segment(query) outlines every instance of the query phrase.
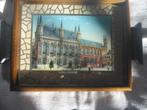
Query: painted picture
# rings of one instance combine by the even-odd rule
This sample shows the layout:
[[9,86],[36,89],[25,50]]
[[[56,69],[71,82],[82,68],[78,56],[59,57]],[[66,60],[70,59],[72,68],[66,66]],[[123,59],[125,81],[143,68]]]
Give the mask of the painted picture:
[[113,69],[112,65],[111,44],[111,28],[112,20],[111,16],[99,16],[92,15],[94,16],[82,15],[32,15],[32,26],[31,57],[31,70],[38,70],[59,71],[93,71],[112,71]]

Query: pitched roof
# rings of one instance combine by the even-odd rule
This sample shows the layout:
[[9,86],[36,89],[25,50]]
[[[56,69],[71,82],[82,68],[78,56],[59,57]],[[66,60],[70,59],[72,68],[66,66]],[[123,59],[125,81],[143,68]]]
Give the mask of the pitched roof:
[[[59,28],[58,28],[51,26],[43,26],[43,36],[44,36],[48,37],[46,36],[57,38],[59,38]],[[97,42],[91,41],[84,39],[80,39],[80,44],[84,46],[92,46],[98,48],[102,47],[102,44]],[[64,39],[69,40],[76,40],[76,33],[72,31],[66,30],[64,30]]]
[[[55,37],[59,38],[59,28],[57,28],[49,26],[44,26],[43,29],[43,35],[46,36]],[[66,30],[64,30],[64,39],[66,39],[75,40],[76,38],[76,33],[72,31]]]

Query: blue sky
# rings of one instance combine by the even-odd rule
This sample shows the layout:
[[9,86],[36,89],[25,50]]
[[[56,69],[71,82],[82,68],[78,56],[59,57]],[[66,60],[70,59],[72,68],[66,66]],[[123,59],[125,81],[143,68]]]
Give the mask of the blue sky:
[[[63,28],[67,30],[74,31],[75,27],[76,26],[80,26],[80,30],[82,34],[81,38],[84,39],[92,41],[96,41],[101,42],[103,41],[103,36],[111,37],[111,16],[95,16],[79,15],[48,15],[42,15],[42,20],[44,25],[52,25],[54,22],[54,24],[56,27],[60,27],[61,21],[63,22]],[[36,30],[38,15],[33,15],[33,37]]]

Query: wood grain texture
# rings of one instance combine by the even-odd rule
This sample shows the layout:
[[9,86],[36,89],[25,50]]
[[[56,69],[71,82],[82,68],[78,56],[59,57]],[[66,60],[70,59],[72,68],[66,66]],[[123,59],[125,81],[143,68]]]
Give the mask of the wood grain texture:
[[[128,69],[129,67],[128,71],[129,75],[128,73],[128,83],[130,88],[132,89],[133,85],[132,71],[131,66],[132,68],[131,64],[132,65],[131,61],[131,57],[130,56],[129,58],[129,62]],[[130,19],[131,21],[130,12],[130,7],[129,0],[125,3],[127,3],[126,6],[127,15],[128,23],[127,22],[128,26],[129,27],[131,27],[131,23]],[[131,35],[131,29],[132,28],[128,28],[128,33],[129,31],[128,35],[129,33],[129,44],[131,48],[132,44],[131,42],[132,42],[131,38],[132,40]],[[130,49],[130,55],[131,56],[132,56],[131,53],[132,54]]]
[[13,28],[12,37],[13,35],[12,40],[12,46],[11,50],[12,48],[11,61],[11,66],[12,64],[11,69],[11,86],[12,86],[16,85],[17,75],[19,68],[19,53],[20,55],[19,51],[19,47],[20,33],[19,34],[20,30],[20,25],[19,27],[20,23],[20,9],[19,0],[15,0],[14,7],[16,8],[14,8],[13,23]]
[[68,88],[56,88],[42,87],[19,87],[14,90],[17,91],[130,91],[133,89],[129,86],[127,87],[103,87],[95,88],[97,87],[93,88],[77,88],[79,87],[75,88],[70,88],[72,87]]

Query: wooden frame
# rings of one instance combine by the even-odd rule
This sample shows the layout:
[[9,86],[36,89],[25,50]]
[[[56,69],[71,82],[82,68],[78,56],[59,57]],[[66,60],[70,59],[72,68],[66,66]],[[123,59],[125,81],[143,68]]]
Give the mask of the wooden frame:
[[[131,40],[130,36],[129,13],[128,2],[120,0],[102,0],[94,1],[96,0],[91,1],[85,0],[63,0],[65,1],[57,0],[15,0],[15,6],[13,28],[12,48],[11,65],[11,90],[18,90],[22,91],[29,90],[33,91],[54,90],[54,91],[59,90],[63,91],[68,90],[72,91],[73,90],[77,91],[81,90],[98,91],[109,91],[114,90],[118,91],[119,90],[126,91],[131,90],[131,55],[130,50]],[[92,6],[99,8],[100,12],[96,12],[90,11],[94,15],[100,14],[104,16],[109,15],[112,17],[112,39],[112,53],[114,57],[112,57],[114,70],[107,72],[102,71],[92,72],[91,71],[85,72],[81,72],[81,71],[77,74],[74,73],[72,74],[61,73],[52,71],[44,71],[40,70],[34,71],[30,70],[30,66],[25,65],[25,69],[22,69],[21,65],[23,64],[21,61],[23,48],[22,47],[22,40],[26,40],[21,37],[27,34],[28,30],[24,35],[22,31],[23,17],[29,16],[27,19],[32,21],[32,14],[52,14],[56,14],[61,15],[61,13],[55,13],[42,11],[37,11],[33,8],[38,7],[43,10],[42,8],[49,4],[52,5],[65,5],[74,5],[74,7],[81,5],[89,7],[90,10]],[[34,78],[34,74],[40,75],[41,74],[47,74],[43,77],[47,77],[49,74],[49,83],[43,82],[38,82],[34,83],[27,81],[30,83],[25,83],[21,78],[24,76],[32,81]],[[27,56],[30,60],[27,62],[31,62],[31,53]],[[24,12],[27,15],[23,15],[23,10],[28,10]],[[43,4],[43,7],[38,5]],[[66,14],[63,11],[62,15]],[[75,15],[80,15],[80,11],[79,13]],[[30,25],[30,29],[32,29],[31,27]],[[30,48],[32,47],[27,47]]]

